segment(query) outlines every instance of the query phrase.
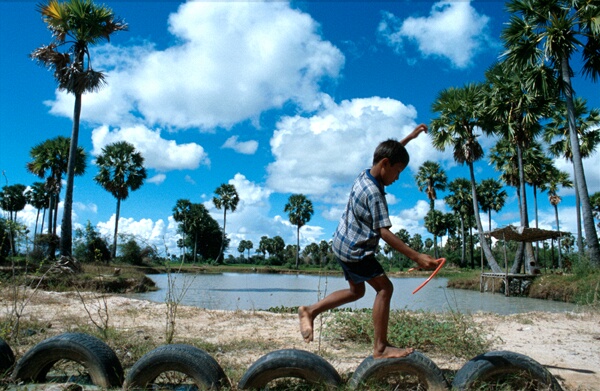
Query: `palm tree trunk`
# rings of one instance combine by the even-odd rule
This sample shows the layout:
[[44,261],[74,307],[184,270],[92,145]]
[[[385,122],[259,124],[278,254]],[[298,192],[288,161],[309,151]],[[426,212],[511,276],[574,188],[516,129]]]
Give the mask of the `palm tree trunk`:
[[74,183],[75,165],[77,151],[80,120],[82,97],[82,93],[75,93],[75,100],[72,132],[70,142],[69,157],[67,169],[67,181],[65,195],[63,215],[61,230],[60,251],[62,256],[71,256],[72,252],[72,216],[73,194]]
[[464,267],[466,264],[466,248],[465,237],[464,220],[464,216],[461,215],[460,221],[461,223],[461,235],[462,239],[461,248],[461,267]]
[[574,106],[572,92],[572,88],[568,58],[565,57],[561,59],[561,75],[566,87],[564,92],[567,108],[569,131],[570,141],[573,159],[574,170],[577,186],[576,190],[580,198],[584,228],[590,255],[590,262],[596,268],[600,268],[600,246],[594,223],[592,210],[587,187],[577,133],[574,111]]
[[55,197],[53,193],[50,196],[50,201],[48,211],[48,225],[47,232],[49,235],[54,233],[53,228],[53,219],[54,221],[53,215],[54,211]]
[[118,225],[120,214],[120,205],[121,201],[118,197],[117,199],[116,216],[115,222],[114,233],[113,241],[112,256],[113,259],[116,258],[117,240],[118,229]]
[[582,229],[582,224],[581,203],[580,198],[577,189],[577,181],[574,175],[574,186],[576,190],[575,193],[576,217],[577,242],[578,251],[582,255],[584,251]]
[[299,244],[299,235],[300,225],[297,225],[297,243],[296,260],[296,269],[300,268],[299,267],[299,253],[300,249]]
[[479,213],[478,202],[476,190],[476,184],[473,166],[473,162],[469,162],[470,180],[471,178],[472,196],[473,208],[480,240],[480,244],[484,253],[486,259],[493,272],[497,273],[501,273],[502,271],[494,258],[493,254],[485,238],[480,216]]
[[220,260],[223,255],[224,243],[225,238],[226,220],[226,212],[227,208],[225,206],[224,208],[224,222],[223,229],[222,240],[220,248],[220,251],[217,259],[216,262],[218,265],[220,262]]
[[[558,207],[556,203],[554,206],[555,212],[555,216],[557,231],[560,231],[559,224]],[[561,270],[562,268],[561,250],[560,245],[560,236],[558,240],[559,241],[558,250],[558,265]]]
[[[522,154],[522,148],[519,142],[516,146],[517,150],[518,161],[519,179],[519,185],[521,193],[521,202],[520,206],[521,216],[521,227],[529,228],[528,216],[525,178]],[[528,274],[535,274],[538,272],[537,265],[531,242],[524,242],[526,264],[525,269]]]

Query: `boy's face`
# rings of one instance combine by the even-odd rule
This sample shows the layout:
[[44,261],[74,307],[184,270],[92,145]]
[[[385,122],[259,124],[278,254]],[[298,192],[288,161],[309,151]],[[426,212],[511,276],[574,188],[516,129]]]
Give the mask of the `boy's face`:
[[381,178],[384,186],[389,186],[398,179],[400,174],[406,167],[406,165],[400,162],[392,165],[389,161],[385,162],[384,161]]

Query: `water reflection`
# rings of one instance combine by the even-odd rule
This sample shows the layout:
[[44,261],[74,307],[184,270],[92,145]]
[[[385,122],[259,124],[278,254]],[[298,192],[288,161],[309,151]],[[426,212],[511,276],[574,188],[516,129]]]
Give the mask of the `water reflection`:
[[[175,297],[182,296],[181,304],[210,309],[231,310],[256,310],[284,306],[298,306],[312,303],[336,290],[347,288],[347,284],[343,277],[303,275],[227,273],[221,274],[172,274]],[[515,297],[505,297],[505,295],[446,288],[447,278],[435,278],[416,294],[411,293],[426,277],[417,278],[391,278],[395,288],[391,305],[392,309],[422,310],[436,312],[455,311],[470,313],[483,311],[501,314],[510,314],[534,311],[557,312],[577,311],[577,306],[572,304],[535,299]],[[158,291],[139,294],[132,294],[127,296],[158,302],[165,302],[168,284],[168,274],[148,275],[157,284]],[[358,301],[344,306],[348,308],[371,308],[375,295],[373,289],[367,288],[366,296]]]

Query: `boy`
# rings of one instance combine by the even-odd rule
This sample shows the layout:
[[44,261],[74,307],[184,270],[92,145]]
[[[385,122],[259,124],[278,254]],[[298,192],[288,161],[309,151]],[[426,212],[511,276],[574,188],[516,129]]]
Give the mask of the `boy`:
[[390,231],[391,226],[384,189],[398,179],[399,175],[406,167],[409,161],[409,156],[404,146],[422,132],[428,131],[426,125],[420,124],[403,141],[388,140],[379,144],[374,153],[373,166],[360,174],[353,184],[348,203],[334,235],[332,248],[349,284],[349,288],[334,292],[313,305],[298,307],[301,334],[307,343],[313,341],[313,321],[320,313],[357,300],[365,295],[365,281],[374,288],[377,293],[373,307],[374,339],[374,350],[373,355],[375,359],[404,357],[414,352],[412,348],[398,348],[389,344],[387,337],[390,303],[393,290],[393,285],[375,257],[375,250],[380,238],[398,251],[417,263],[422,269],[433,269],[437,267],[437,261],[428,255],[415,252]]

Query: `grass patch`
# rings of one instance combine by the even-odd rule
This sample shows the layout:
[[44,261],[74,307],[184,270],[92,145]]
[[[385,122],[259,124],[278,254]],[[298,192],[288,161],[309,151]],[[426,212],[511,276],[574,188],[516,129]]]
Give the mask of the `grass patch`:
[[[482,326],[478,325],[469,316],[455,312],[443,313],[419,312],[411,312],[403,310],[390,311],[388,338],[393,345],[404,347],[412,347],[424,352],[446,354],[461,358],[470,358],[489,350],[492,343],[483,337],[485,333]],[[373,335],[372,311],[368,309],[354,311],[350,310],[336,311],[332,319],[328,322],[326,330],[327,335],[340,340],[373,345]]]

